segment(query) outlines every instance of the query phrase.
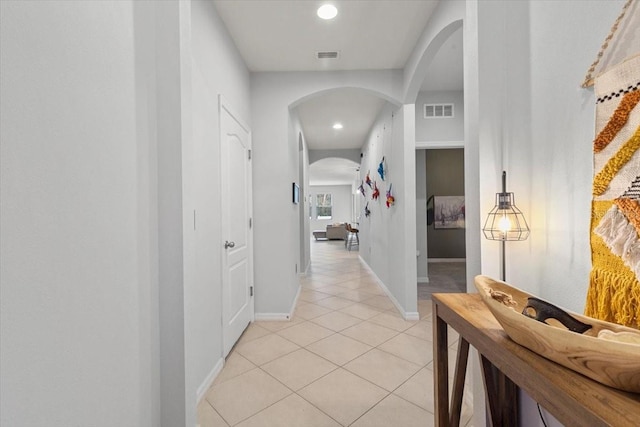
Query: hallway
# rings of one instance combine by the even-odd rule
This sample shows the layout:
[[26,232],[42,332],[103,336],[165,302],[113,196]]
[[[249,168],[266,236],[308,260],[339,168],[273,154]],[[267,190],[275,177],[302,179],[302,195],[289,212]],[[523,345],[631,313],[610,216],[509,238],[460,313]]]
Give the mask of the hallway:
[[[346,251],[342,241],[311,241],[312,264],[309,274],[301,280],[302,287],[294,316],[289,322],[256,321],[249,326],[227,359],[224,367],[198,408],[198,422],[201,427],[252,426],[354,426],[371,427],[401,426],[405,427],[433,425],[433,394],[431,301],[418,300],[420,321],[404,321],[371,274],[360,262],[357,251]],[[471,426],[472,405],[469,393],[465,393],[461,425]],[[455,359],[456,333],[450,330],[450,367]]]

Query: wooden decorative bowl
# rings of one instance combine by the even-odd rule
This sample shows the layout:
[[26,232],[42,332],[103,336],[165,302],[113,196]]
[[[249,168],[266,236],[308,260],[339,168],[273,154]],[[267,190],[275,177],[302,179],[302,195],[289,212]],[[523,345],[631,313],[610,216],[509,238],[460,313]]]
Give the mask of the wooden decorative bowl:
[[521,313],[529,304],[527,299],[535,297],[517,288],[485,276],[475,276],[475,285],[484,302],[512,340],[538,354],[605,385],[629,392],[640,393],[640,331],[630,328],[565,311],[569,315],[578,321],[591,326],[588,330],[582,333],[574,332],[555,320],[549,319],[544,323]]

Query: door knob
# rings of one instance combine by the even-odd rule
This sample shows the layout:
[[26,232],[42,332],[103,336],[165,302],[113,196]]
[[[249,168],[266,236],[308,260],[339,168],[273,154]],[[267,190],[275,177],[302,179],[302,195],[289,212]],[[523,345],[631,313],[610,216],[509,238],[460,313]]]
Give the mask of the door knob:
[[233,248],[235,247],[235,243],[232,241],[233,242],[225,241],[224,247],[226,248],[224,249]]

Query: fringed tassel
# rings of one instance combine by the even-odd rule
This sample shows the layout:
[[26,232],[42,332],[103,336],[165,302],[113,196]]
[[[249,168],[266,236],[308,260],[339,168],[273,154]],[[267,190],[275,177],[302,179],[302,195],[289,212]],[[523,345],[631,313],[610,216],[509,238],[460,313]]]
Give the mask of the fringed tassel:
[[599,224],[594,230],[594,233],[601,237],[612,253],[620,257],[628,268],[635,274],[636,278],[640,278],[640,242],[636,228],[626,218],[623,213],[619,211],[618,207],[613,205],[606,213]]
[[590,277],[590,287],[587,296],[585,315],[599,319],[635,328],[640,330],[640,284],[630,276],[622,277],[620,275],[604,270],[592,269]]

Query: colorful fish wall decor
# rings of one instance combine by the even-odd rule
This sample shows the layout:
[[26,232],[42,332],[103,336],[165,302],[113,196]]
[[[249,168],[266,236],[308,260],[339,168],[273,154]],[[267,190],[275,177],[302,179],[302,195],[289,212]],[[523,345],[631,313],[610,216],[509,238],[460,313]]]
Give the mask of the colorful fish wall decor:
[[386,204],[387,208],[394,205],[395,201],[395,197],[392,194],[392,183],[389,187],[389,188],[386,193]]
[[383,182],[385,179],[385,175],[386,171],[385,164],[385,158],[384,155],[378,167],[378,172]]
[[377,186],[377,183],[374,181],[373,187],[372,200],[377,200],[380,194],[380,192]]

